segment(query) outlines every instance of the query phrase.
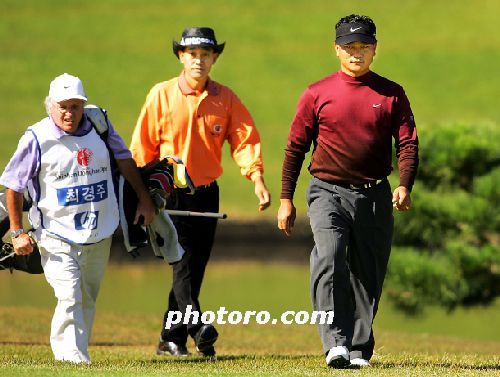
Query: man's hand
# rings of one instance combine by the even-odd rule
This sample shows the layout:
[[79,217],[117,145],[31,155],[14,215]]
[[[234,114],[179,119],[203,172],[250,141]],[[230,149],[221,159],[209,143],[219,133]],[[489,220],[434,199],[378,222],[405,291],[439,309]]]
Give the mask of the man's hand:
[[33,241],[29,235],[25,233],[22,234],[12,239],[12,244],[14,248],[15,253],[19,255],[26,255],[32,253],[34,249],[33,246]]
[[142,216],[144,220],[143,224],[147,226],[151,224],[155,217],[156,209],[152,200],[149,194],[145,190],[139,198],[135,217],[134,224],[138,224],[140,217]]
[[409,190],[406,187],[402,186],[398,186],[394,191],[392,200],[393,206],[396,210],[401,211],[406,211],[410,209],[411,207],[411,199]]
[[263,211],[269,207],[271,203],[271,199],[270,194],[266,187],[262,176],[258,176],[253,180],[255,187],[255,194],[259,200],[259,211]]
[[296,209],[291,199],[281,199],[280,202],[281,202],[277,217],[278,221],[278,228],[282,231],[288,236],[290,236],[293,228],[296,217]]

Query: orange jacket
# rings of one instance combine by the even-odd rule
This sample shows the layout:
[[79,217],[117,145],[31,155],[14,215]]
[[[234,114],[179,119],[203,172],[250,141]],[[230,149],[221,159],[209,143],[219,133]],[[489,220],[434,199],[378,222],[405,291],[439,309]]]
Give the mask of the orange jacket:
[[228,88],[214,81],[209,80],[206,88],[200,95],[190,88],[182,75],[167,81],[156,84],[149,93],[143,106],[133,134],[130,149],[138,166],[143,166],[153,160],[169,155],[176,155],[182,159],[193,182],[197,186],[209,184],[215,180],[222,174],[221,157],[222,147],[225,140],[230,143],[232,157],[241,169],[241,173],[249,179],[263,174],[260,138],[251,116],[246,108],[235,94]]

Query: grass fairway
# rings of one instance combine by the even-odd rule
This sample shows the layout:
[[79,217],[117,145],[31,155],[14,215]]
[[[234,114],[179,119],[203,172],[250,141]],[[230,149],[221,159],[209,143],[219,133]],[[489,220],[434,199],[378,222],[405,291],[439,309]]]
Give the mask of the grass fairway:
[[[39,346],[8,346],[2,348],[0,372],[4,376],[14,377],[23,376],[161,376],[169,375],[182,376],[358,376],[489,376],[500,376],[498,368],[499,358],[492,355],[476,354],[445,355],[424,353],[417,353],[412,350],[395,354],[389,353],[376,357],[371,368],[360,370],[330,370],[325,367],[323,359],[314,355],[275,355],[235,354],[228,356],[220,356],[215,360],[207,360],[191,356],[181,360],[168,357],[151,357],[151,347],[141,346],[97,346],[92,348],[94,356],[93,364],[89,366],[80,366],[68,365],[52,362],[49,347]],[[409,337],[408,341],[419,342],[421,339]],[[29,351],[29,360],[21,356]],[[447,339],[436,339],[441,342]]]
[[[17,272],[11,275],[4,271],[0,275],[0,303],[0,376],[158,376],[162,375],[193,376],[312,376],[333,375],[325,366],[318,334],[314,325],[219,325],[220,338],[217,344],[218,359],[210,361],[194,355],[182,360],[154,355],[161,318],[166,300],[166,291],[171,279],[170,268],[160,263],[151,265],[113,265],[109,268],[102,287],[90,350],[93,360],[91,366],[74,366],[54,362],[48,342],[48,335],[54,302],[50,289],[42,276],[32,276]],[[446,316],[443,312],[434,311],[421,318],[409,319],[394,312],[384,301],[376,325],[376,354],[372,360],[373,367],[368,370],[352,370],[336,371],[334,375],[394,376],[500,376],[500,339],[498,325],[498,306],[470,311],[459,311]],[[297,265],[217,262],[209,265],[201,301],[205,309],[215,311],[222,305],[229,310],[267,310],[275,317],[286,310],[311,310],[308,295],[308,267]],[[193,352],[193,344],[187,345]]]
[[[51,79],[65,71],[82,77],[90,101],[106,107],[114,124],[127,143],[147,92],[154,83],[171,78],[180,72],[181,66],[171,51],[171,39],[178,39],[184,26],[209,25],[216,29],[219,40],[227,43],[226,49],[214,68],[212,78],[231,87],[249,108],[262,135],[267,184],[277,204],[280,190],[280,170],[289,126],[299,95],[307,85],[339,68],[332,51],[333,27],[338,18],[354,12],[368,14],[376,21],[378,28],[378,51],[373,67],[375,71],[402,84],[410,98],[419,129],[435,127],[436,123],[448,121],[500,121],[500,108],[497,104],[497,90],[500,82],[500,35],[496,29],[500,3],[496,0],[457,0],[453,1],[391,0],[376,1],[304,0],[193,0],[188,2],[179,0],[88,0],[82,3],[59,0],[1,0],[0,5],[0,99],[0,168],[7,163],[24,129],[44,116],[43,101]],[[232,217],[257,217],[257,203],[250,183],[242,179],[226,148],[223,164],[226,171],[221,179],[221,209]],[[303,197],[307,180],[306,164],[296,193],[299,217],[305,214]],[[275,216],[277,208],[275,204],[261,216]]]

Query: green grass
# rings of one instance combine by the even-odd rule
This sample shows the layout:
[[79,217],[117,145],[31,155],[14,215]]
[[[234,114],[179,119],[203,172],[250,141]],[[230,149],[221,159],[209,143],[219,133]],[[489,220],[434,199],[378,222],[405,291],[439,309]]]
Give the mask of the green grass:
[[[106,107],[116,127],[127,142],[147,92],[153,84],[177,75],[182,68],[171,52],[171,39],[178,39],[183,28],[189,25],[212,25],[220,40],[227,42],[227,48],[214,68],[213,78],[233,88],[250,109],[262,134],[267,183],[275,200],[273,207],[261,216],[275,216],[280,188],[280,170],[288,129],[298,97],[307,85],[338,68],[331,47],[334,23],[342,16],[354,12],[370,14],[378,24],[379,50],[373,67],[375,71],[402,84],[410,97],[419,128],[430,127],[441,121],[500,121],[496,91],[500,82],[500,37],[496,30],[496,15],[500,13],[500,3],[494,0],[458,0],[453,2],[412,0],[405,1],[349,2],[338,0],[281,0],[270,2],[264,0],[160,1],[119,0],[75,2],[59,0],[1,0],[0,5],[0,70],[3,74],[0,83],[0,130],[0,167],[7,163],[23,130],[44,116],[42,102],[51,79],[64,71],[79,75],[83,79],[90,101]],[[221,179],[222,193],[221,208],[233,217],[256,217],[257,203],[250,183],[239,177],[239,171],[226,150],[224,157],[225,173]],[[298,215],[304,215],[304,193],[308,174],[304,167],[297,193]]]
[[[498,368],[498,357],[491,355],[440,355],[425,353],[402,353],[397,356],[389,354],[376,357],[372,368],[361,370],[327,370],[321,357],[307,355],[270,356],[252,355],[243,355],[221,356],[215,361],[209,361],[196,357],[189,357],[183,360],[152,356],[152,347],[109,346],[93,346],[92,350],[95,356],[93,364],[89,366],[76,366],[57,363],[50,360],[51,356],[47,347],[39,346],[24,347],[8,346],[0,357],[0,373],[5,372],[9,376],[156,376],[174,375],[179,376],[329,376],[398,376],[496,376],[500,375]],[[22,355],[26,350],[30,353],[31,361],[23,360]],[[420,341],[416,338],[409,338],[410,341]]]
[[[107,272],[99,299],[96,320],[90,350],[93,360],[92,366],[73,366],[54,362],[48,343],[48,335],[55,299],[43,276],[32,276],[16,271],[12,276],[7,272],[0,273],[0,303],[0,376],[153,376],[171,374],[182,376],[236,375],[297,376],[332,375],[324,365],[319,338],[315,326],[256,325],[218,325],[220,336],[217,346],[218,360],[208,361],[195,356],[180,360],[169,357],[157,357],[154,353],[171,276],[170,268],[162,262],[155,264],[111,265]],[[498,324],[499,305],[447,314],[437,309],[431,310],[421,317],[409,318],[397,313],[383,300],[375,328],[376,353],[373,359],[373,368],[367,371],[341,370],[335,375],[406,376],[469,376],[500,375],[500,336]],[[208,268],[201,301],[205,310],[216,310],[223,305],[229,310],[269,310],[274,317],[286,310],[310,310],[308,291],[308,267],[300,265],[216,262]],[[192,352],[194,345],[188,344]]]

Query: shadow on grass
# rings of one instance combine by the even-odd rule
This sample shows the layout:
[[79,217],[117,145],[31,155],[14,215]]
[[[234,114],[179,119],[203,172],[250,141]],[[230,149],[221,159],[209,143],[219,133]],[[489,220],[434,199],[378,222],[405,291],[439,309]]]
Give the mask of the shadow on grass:
[[[303,354],[301,355],[242,355],[222,355],[210,358],[194,355],[180,359],[176,357],[168,356],[164,356],[148,361],[153,364],[169,363],[173,362],[177,364],[195,364],[240,361],[289,361],[309,359],[318,359],[322,357],[318,355]],[[500,370],[500,365],[493,360],[489,361],[475,361],[475,364],[459,361],[440,361],[418,360],[407,360],[399,362],[392,362],[377,361],[373,362],[371,368],[378,369],[416,368],[423,367],[429,367],[449,369],[453,368],[475,370]],[[360,369],[359,367],[353,366],[345,369]]]
[[428,367],[447,368],[454,368],[476,370],[500,370],[500,365],[492,360],[491,362],[482,362],[478,361],[474,364],[461,362],[450,362],[428,361],[423,361],[416,360],[412,361],[404,361],[400,363],[394,362],[378,362],[372,363],[372,367],[378,369],[408,368]]
[[[47,346],[51,345],[47,342],[33,341],[0,341],[0,347],[1,345],[26,346]],[[137,343],[117,342],[92,342],[89,344],[90,346],[101,347],[122,346],[126,346],[130,347],[133,346],[137,346]]]
[[312,358],[317,357],[312,355],[220,355],[213,357],[206,357],[195,355],[190,356],[181,358],[172,356],[159,356],[158,358],[151,360],[152,363],[156,363],[173,362],[182,364],[197,363],[219,362],[234,361],[247,361],[270,360],[295,360],[308,358]]

